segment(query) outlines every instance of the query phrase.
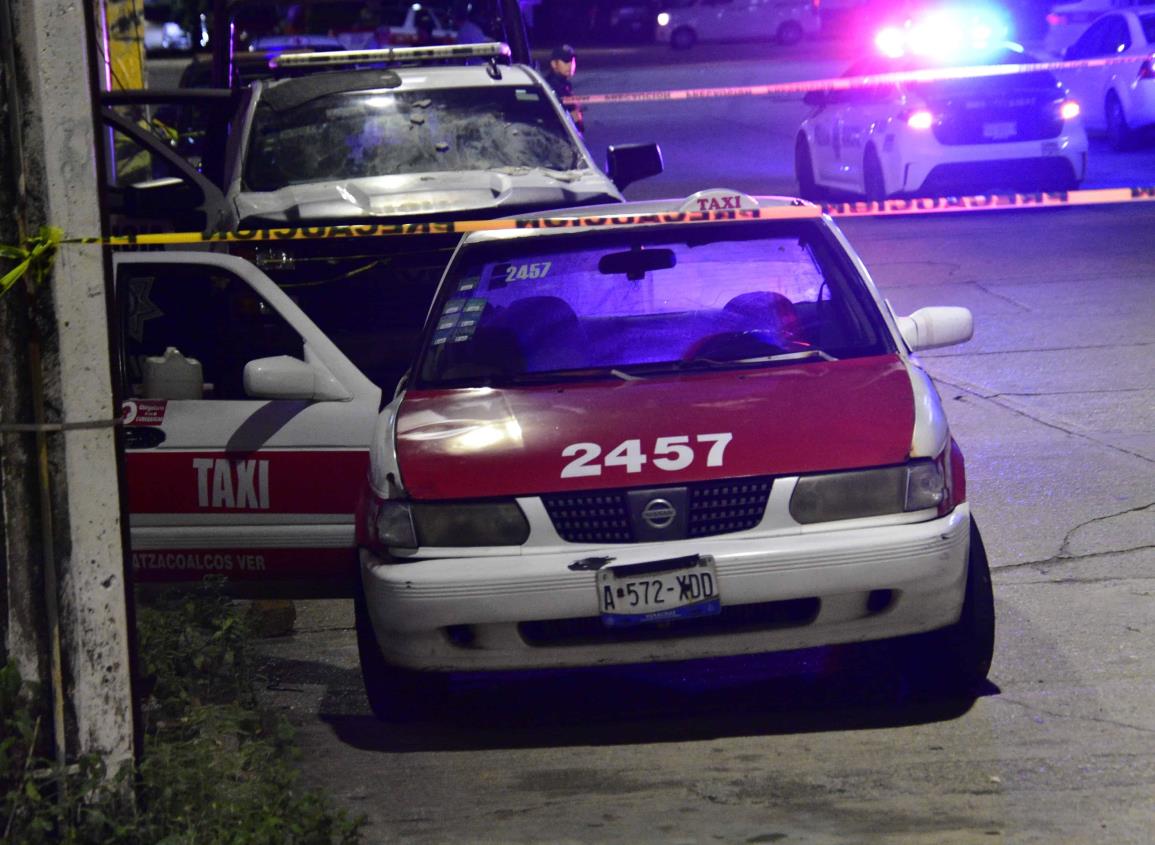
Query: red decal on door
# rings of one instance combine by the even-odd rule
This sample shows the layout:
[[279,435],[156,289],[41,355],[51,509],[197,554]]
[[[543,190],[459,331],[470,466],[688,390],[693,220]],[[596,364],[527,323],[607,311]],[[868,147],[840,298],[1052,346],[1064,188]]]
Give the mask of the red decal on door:
[[167,400],[130,399],[122,402],[122,423],[127,426],[158,426],[163,424],[167,404]]

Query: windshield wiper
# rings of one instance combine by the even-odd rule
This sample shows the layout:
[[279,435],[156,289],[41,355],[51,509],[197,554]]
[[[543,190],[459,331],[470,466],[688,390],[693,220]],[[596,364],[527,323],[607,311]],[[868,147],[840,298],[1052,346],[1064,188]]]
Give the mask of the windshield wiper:
[[706,369],[725,368],[737,365],[754,365],[759,364],[801,361],[817,358],[826,361],[837,361],[838,359],[822,350],[816,349],[737,359],[729,359],[721,360],[702,357],[689,359],[679,363],[679,368],[684,369],[702,368]]
[[507,377],[508,381],[514,383],[544,383],[568,381],[578,381],[610,376],[625,381],[640,381],[642,377],[629,373],[618,368],[596,367],[587,368],[537,372],[513,374]]

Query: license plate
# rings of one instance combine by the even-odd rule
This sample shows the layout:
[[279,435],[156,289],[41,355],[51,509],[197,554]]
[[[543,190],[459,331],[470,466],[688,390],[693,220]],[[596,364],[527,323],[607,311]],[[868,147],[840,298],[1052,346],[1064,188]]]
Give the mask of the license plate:
[[997,122],[985,123],[983,126],[983,136],[990,139],[997,140],[1003,140],[1017,135],[1017,124],[1013,121]]
[[598,598],[602,621],[606,627],[623,627],[718,614],[721,608],[715,562],[711,556],[695,555],[674,559],[604,568],[597,572]]

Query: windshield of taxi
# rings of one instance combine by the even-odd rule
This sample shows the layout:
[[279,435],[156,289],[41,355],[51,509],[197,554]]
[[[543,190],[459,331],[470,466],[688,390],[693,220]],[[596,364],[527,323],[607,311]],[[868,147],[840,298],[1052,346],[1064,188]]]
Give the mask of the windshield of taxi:
[[593,376],[628,379],[663,372],[774,366],[784,361],[828,360],[884,353],[892,349],[878,310],[842,247],[817,223],[749,224],[642,231],[614,232],[492,243],[470,249],[450,268],[434,308],[418,370],[418,386],[474,386]]
[[269,191],[292,185],[401,174],[532,168],[566,171],[586,167],[585,160],[548,99],[533,87],[507,86],[490,88],[429,89],[418,91],[360,91],[332,94],[281,110],[262,102],[256,111],[243,173],[247,190]]

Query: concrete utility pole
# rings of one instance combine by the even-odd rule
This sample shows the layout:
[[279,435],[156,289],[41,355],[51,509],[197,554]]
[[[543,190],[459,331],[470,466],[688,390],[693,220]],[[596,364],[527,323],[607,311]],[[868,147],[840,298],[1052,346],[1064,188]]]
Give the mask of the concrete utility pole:
[[[24,677],[50,690],[54,751],[61,763],[92,752],[102,756],[111,772],[133,757],[132,701],[125,575],[111,377],[105,261],[100,246],[62,246],[44,284],[30,292],[22,279],[0,302],[0,487],[3,497],[0,623],[5,638],[2,657],[17,665]],[[0,232],[0,243],[18,245],[45,225],[60,227],[68,237],[101,233],[93,108],[92,10],[77,0],[0,0]]]

